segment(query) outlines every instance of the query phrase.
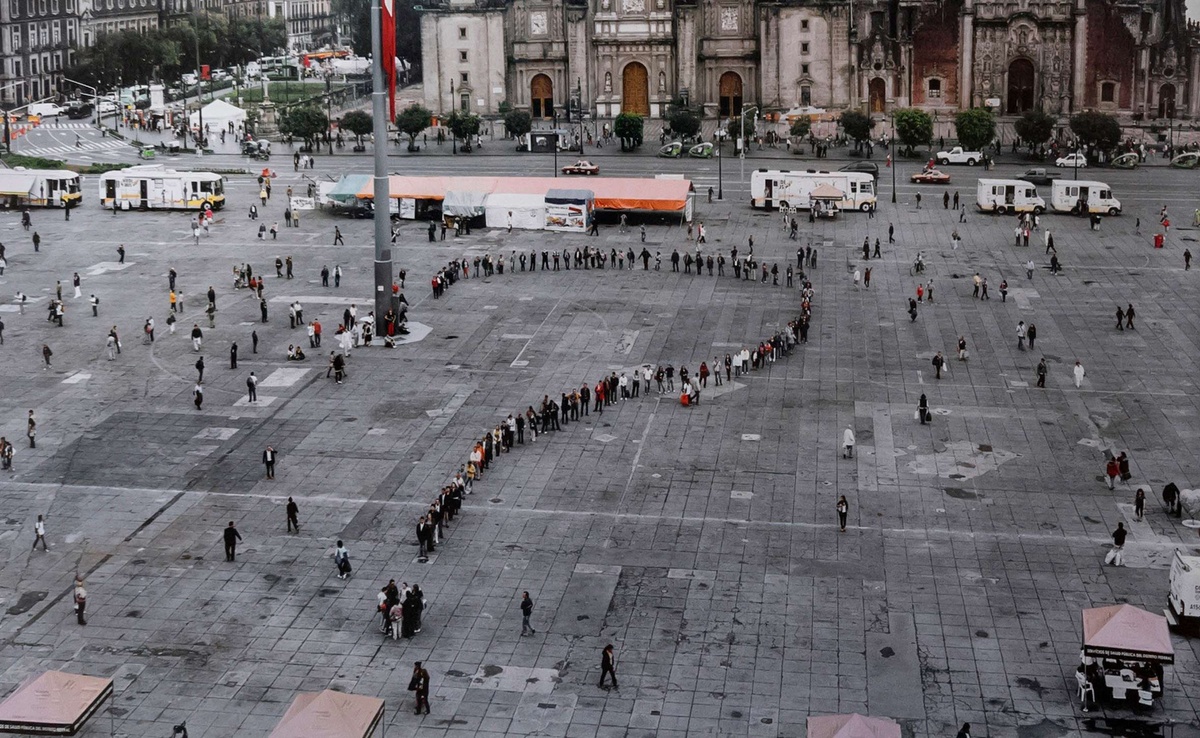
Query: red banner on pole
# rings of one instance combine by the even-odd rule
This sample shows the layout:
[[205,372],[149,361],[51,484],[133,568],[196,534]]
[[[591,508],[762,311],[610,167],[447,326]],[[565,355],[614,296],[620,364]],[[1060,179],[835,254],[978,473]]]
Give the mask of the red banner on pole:
[[395,120],[395,96],[397,75],[396,64],[396,36],[394,4],[395,0],[381,0],[381,27],[382,67],[388,91],[389,113],[389,120]]

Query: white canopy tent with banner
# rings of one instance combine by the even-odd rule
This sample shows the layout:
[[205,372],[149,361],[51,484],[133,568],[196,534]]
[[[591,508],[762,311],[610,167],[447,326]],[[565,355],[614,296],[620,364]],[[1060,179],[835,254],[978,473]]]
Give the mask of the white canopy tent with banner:
[[385,706],[381,699],[339,692],[327,689],[319,693],[299,693],[272,733],[269,738],[369,738],[383,722]]
[[821,183],[810,192],[810,207],[816,218],[824,217],[831,218],[836,216],[839,210],[839,205],[845,197],[845,193],[830,184]]
[[235,127],[244,123],[246,112],[222,99],[217,99],[204,106],[201,111],[190,113],[189,118],[189,125],[193,127],[200,125],[200,112],[202,112],[204,125],[214,131],[219,131],[227,128],[231,120]]
[[1174,664],[1174,653],[1167,621],[1163,615],[1149,612],[1127,604],[1082,610],[1083,638],[1081,658],[1083,663],[1083,679],[1097,689],[1104,687],[1116,700],[1135,696],[1141,705],[1152,705],[1154,699],[1163,696],[1163,665]]
[[471,219],[484,214],[488,193],[476,191],[448,190],[445,194],[442,205],[442,214],[449,217]]
[[55,671],[47,671],[15,691],[0,703],[0,732],[27,735],[76,735],[99,709],[103,702],[113,696],[113,683],[111,679],[79,675]]
[[510,213],[512,228],[526,230],[541,230],[546,228],[546,204],[544,195],[529,193],[502,193],[498,192],[488,195],[485,206],[486,226],[490,228],[508,228]]

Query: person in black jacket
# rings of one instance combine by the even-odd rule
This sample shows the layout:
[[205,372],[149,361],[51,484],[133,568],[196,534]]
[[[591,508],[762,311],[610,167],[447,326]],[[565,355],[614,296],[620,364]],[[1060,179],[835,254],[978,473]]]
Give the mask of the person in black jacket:
[[227,561],[234,561],[236,554],[236,546],[238,541],[243,540],[235,526],[234,521],[229,521],[227,528],[223,531],[225,552]]
[[528,591],[524,591],[520,605],[522,616],[522,636],[526,635],[527,633],[531,635],[537,632],[530,626],[530,618],[533,608],[533,602]]

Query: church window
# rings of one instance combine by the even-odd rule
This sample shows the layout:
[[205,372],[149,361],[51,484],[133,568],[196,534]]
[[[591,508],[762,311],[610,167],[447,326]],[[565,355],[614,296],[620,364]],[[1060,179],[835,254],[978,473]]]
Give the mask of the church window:
[[870,23],[872,35],[877,34],[881,34],[885,32],[885,13],[882,11],[872,11],[870,15]]
[[810,71],[810,65],[806,63],[801,65],[801,71],[802,75],[809,75]]
[[458,35],[459,39],[467,39],[467,29],[464,27],[458,27]]
[[809,20],[805,19],[801,19],[801,31],[809,31]]
[[927,94],[930,99],[940,99],[942,96],[942,79],[932,78],[927,81]]
[[460,75],[460,82],[464,85],[469,84],[469,72],[461,72]]
[[806,107],[811,106],[812,100],[811,87],[808,85],[803,85],[800,89],[800,105]]
[[459,50],[459,61],[464,63],[468,61],[468,52],[465,50]]
[[806,55],[810,53],[810,46],[808,42],[801,42],[801,54]]
[[1101,91],[1100,98],[1102,103],[1111,103],[1115,102],[1115,97],[1116,85],[1112,82],[1103,82],[1101,85]]

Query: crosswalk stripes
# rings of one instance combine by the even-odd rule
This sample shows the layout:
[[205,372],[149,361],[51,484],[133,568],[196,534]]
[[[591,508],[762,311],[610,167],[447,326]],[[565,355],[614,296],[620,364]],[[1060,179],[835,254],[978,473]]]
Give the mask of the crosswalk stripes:
[[108,139],[110,140],[84,142],[82,146],[78,147],[71,145],[18,147],[19,153],[34,156],[52,154],[64,154],[108,151],[127,148],[128,144],[120,141]]

